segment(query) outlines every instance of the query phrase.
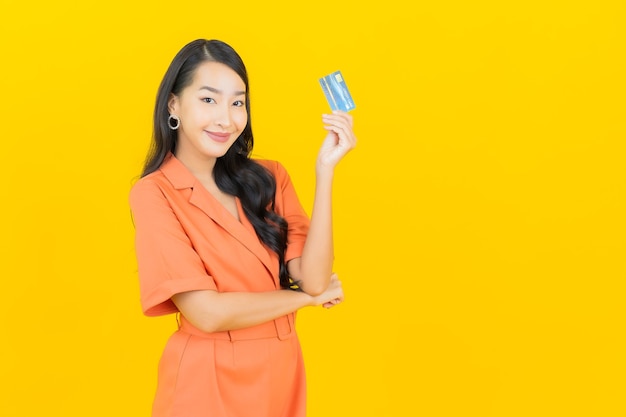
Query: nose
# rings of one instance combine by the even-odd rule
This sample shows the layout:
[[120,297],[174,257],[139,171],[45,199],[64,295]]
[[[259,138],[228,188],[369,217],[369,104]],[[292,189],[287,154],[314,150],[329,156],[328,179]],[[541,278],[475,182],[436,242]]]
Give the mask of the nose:
[[229,127],[232,123],[232,117],[231,110],[230,106],[226,105],[221,105],[223,106],[219,106],[215,115],[215,123],[219,126],[223,128]]

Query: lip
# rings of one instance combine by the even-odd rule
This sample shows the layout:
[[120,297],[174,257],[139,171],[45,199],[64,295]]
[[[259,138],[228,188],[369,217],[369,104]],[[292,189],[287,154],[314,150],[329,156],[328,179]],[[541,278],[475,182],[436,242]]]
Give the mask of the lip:
[[227,142],[231,135],[230,133],[214,132],[209,131],[205,131],[208,136],[213,140],[217,142],[223,143]]

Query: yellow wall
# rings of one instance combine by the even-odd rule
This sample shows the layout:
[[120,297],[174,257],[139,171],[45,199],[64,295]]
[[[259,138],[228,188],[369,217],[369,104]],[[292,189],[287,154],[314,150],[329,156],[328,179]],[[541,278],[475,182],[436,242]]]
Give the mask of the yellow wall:
[[148,416],[160,350],[174,326],[174,318],[145,318],[140,311],[127,193],[141,166],[150,137],[152,107],[158,83],[175,52],[187,42],[198,37],[225,39],[240,52],[250,69],[256,155],[281,160],[289,169],[305,206],[311,208],[314,157],[323,135],[320,113],[328,111],[317,78],[339,68],[343,72],[357,105],[354,115],[359,146],[339,168],[336,186],[336,269],[346,285],[347,301],[334,310],[310,309],[301,312],[299,326],[308,367],[311,417],[358,416],[626,416],[625,376],[626,127],[626,7],[624,1],[445,1],[426,2],[392,1],[238,2],[177,1],[35,2],[0,0],[2,159],[0,181],[2,199],[0,268],[3,283],[0,412],[0,416]]

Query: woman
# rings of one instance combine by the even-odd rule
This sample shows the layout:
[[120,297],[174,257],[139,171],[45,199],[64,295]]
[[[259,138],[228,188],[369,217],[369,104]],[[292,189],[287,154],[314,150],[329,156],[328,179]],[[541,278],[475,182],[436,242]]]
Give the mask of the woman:
[[171,63],[159,88],[154,115],[154,140],[141,178],[131,189],[130,202],[136,233],[136,245],[142,308],[147,316],[179,313],[179,328],[168,341],[159,364],[158,385],[153,407],[153,417],[213,417],[217,416],[292,417],[305,415],[305,378],[301,350],[295,330],[295,311],[308,306],[332,307],[344,299],[341,283],[332,271],[333,254],[331,190],[335,166],[356,144],[350,115],[340,112],[322,116],[327,135],[317,156],[315,201],[310,220],[301,206],[287,172],[278,162],[250,159],[253,144],[247,72],[241,58],[229,45],[217,40],[196,40],[183,47]]

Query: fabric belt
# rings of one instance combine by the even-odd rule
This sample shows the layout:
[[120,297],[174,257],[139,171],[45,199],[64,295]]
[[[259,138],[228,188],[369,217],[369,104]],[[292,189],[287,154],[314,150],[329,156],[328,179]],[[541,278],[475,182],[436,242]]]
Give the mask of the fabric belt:
[[277,338],[282,341],[288,339],[295,335],[295,326],[294,313],[278,318],[277,319],[251,327],[235,330],[209,333],[199,330],[180,314],[179,331],[205,338],[212,339],[236,341],[270,338]]

